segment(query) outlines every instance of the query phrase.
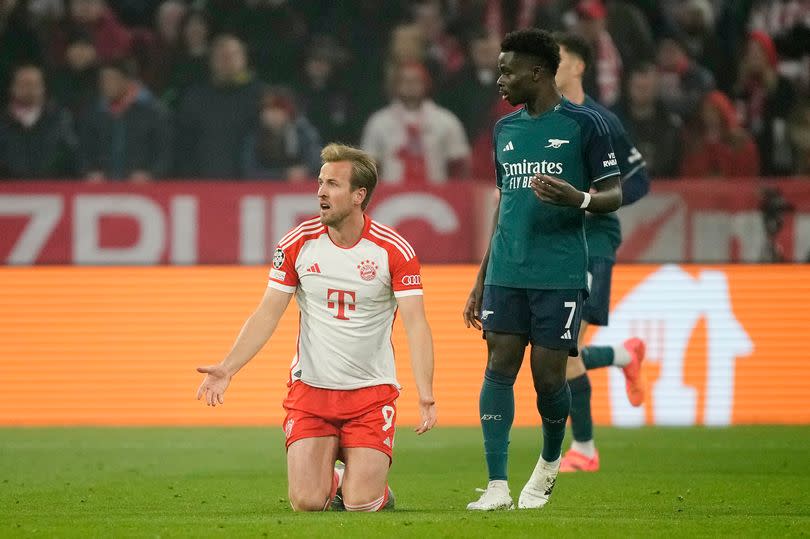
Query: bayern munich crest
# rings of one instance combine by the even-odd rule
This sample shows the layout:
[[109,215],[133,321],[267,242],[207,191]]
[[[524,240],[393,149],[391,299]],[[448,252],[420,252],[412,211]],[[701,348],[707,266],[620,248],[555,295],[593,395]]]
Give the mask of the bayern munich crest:
[[378,265],[373,261],[368,259],[361,262],[357,267],[361,278],[366,281],[370,281],[374,279],[377,275],[377,271]]

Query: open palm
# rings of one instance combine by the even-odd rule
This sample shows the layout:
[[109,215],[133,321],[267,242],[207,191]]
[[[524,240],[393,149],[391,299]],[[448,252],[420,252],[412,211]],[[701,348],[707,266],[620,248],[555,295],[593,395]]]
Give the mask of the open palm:
[[204,367],[198,367],[197,371],[206,375],[197,392],[197,399],[199,400],[204,396],[207,405],[212,406],[219,404],[224,404],[224,393],[228,386],[232,377],[228,371],[223,367],[219,365],[213,365]]

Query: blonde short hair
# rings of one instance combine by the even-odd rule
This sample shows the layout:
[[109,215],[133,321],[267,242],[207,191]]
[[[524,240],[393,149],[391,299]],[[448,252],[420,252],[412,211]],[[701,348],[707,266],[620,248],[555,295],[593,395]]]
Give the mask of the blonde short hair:
[[322,149],[321,154],[322,163],[346,161],[352,163],[351,186],[353,191],[362,188],[366,188],[366,196],[361,205],[361,209],[365,210],[369,203],[373,192],[378,180],[377,166],[373,158],[365,152],[357,148],[347,145],[336,143],[331,143]]

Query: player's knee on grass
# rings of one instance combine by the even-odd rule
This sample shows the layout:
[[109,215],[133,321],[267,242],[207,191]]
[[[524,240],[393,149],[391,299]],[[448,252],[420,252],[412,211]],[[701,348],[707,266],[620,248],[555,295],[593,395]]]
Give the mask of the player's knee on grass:
[[362,493],[347,491],[343,491],[343,500],[347,511],[352,512],[368,512],[377,511],[385,504],[385,496],[387,489],[387,485],[380,490],[376,490],[374,494],[367,492]]
[[531,369],[535,389],[538,394],[549,394],[557,391],[566,383],[566,368],[568,357],[568,350],[554,350],[545,348],[538,346],[533,346],[531,353]]
[[488,349],[488,359],[487,368],[502,375],[512,378],[516,377],[519,371],[521,366],[526,345],[528,344],[528,337],[524,335],[499,333],[487,331],[486,338]]
[[330,501],[330,487],[325,488],[305,489],[290,489],[289,494],[290,503],[294,511],[301,512],[324,511]]

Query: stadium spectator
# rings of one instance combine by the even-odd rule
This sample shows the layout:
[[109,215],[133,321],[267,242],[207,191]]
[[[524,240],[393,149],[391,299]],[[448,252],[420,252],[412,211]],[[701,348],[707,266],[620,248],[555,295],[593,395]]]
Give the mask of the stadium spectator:
[[795,107],[790,116],[789,132],[791,140],[796,150],[795,164],[795,173],[802,175],[810,175],[810,97],[804,97]]
[[254,133],[247,137],[243,151],[243,177],[250,179],[286,180],[290,182],[298,182],[316,177],[320,166],[320,156],[321,146],[318,132],[306,118],[298,113],[292,91],[283,87],[272,87],[264,90],[261,98],[259,126]]
[[424,35],[419,27],[413,24],[398,25],[392,32],[388,50],[388,56],[383,67],[386,98],[391,99],[396,93],[395,84],[396,74],[399,66],[408,63],[419,63],[425,66],[430,75],[438,73],[440,68],[427,56],[427,45]]
[[739,71],[739,77],[735,87],[738,113],[742,119],[742,125],[750,131],[756,140],[760,152],[763,174],[770,176],[791,174],[793,165],[791,146],[787,128],[787,120],[794,101],[794,91],[789,81],[777,72],[778,60],[777,51],[771,38],[763,32],[755,31],[750,34],[747,46]]
[[15,66],[27,63],[41,65],[43,58],[41,46],[36,34],[28,21],[25,4],[16,0],[0,0],[0,103],[6,104],[7,98],[7,92],[11,79],[11,75]]
[[710,0],[688,0],[677,7],[674,11],[675,18],[682,35],[683,43],[689,56],[695,60],[697,64],[704,66],[714,74],[718,87],[723,91],[729,91],[733,82],[735,63],[728,61],[724,54],[724,45],[715,31],[715,13]]
[[391,104],[373,114],[365,126],[362,138],[362,147],[375,158],[381,170],[380,177],[385,181],[393,183],[445,183],[449,177],[466,177],[468,172],[470,149],[462,124],[452,112],[439,106],[427,97],[431,82],[429,74],[423,64],[411,62],[400,66],[395,73],[395,89],[396,95]]
[[97,100],[98,62],[96,50],[91,37],[86,32],[79,30],[72,33],[68,40],[65,56],[64,66],[55,69],[52,77],[51,88],[51,94],[56,101],[70,111],[74,118],[80,118],[89,106]]
[[167,111],[134,76],[131,60],[120,60],[102,65],[99,72],[99,89],[100,99],[97,105],[89,110],[80,123],[81,165],[83,176],[90,181],[125,180],[140,183],[165,177],[169,172],[172,159],[172,148],[170,124]]
[[194,85],[204,83],[209,77],[209,51],[210,21],[206,11],[194,9],[187,12],[180,29],[181,37],[181,42],[179,50],[170,69],[168,84],[163,95],[163,100],[170,105],[176,105],[187,89]]
[[343,71],[339,68],[346,64],[347,53],[330,36],[320,36],[309,49],[296,89],[297,100],[302,112],[316,128],[324,140],[352,141],[356,139],[361,127],[355,107],[355,100],[342,75]]
[[607,107],[614,106],[618,101],[621,91],[621,80],[623,68],[623,62],[619,50],[607,29],[607,10],[600,0],[581,0],[576,7],[576,12],[578,16],[577,33],[581,34],[588,42],[595,55],[594,69],[589,70],[586,74],[584,80],[585,91]]
[[515,109],[498,94],[496,81],[499,75],[498,66],[498,58],[500,51],[500,38],[483,30],[471,36],[468,55],[471,60],[457,76],[449,82],[438,101],[459,117],[472,147],[471,158],[471,174],[473,178],[492,182],[494,167],[492,140],[492,130],[497,120]]
[[0,177],[19,179],[40,179],[69,177],[75,174],[77,142],[72,126],[70,114],[53,103],[48,103],[43,72],[37,65],[22,65],[14,71],[10,92],[10,102],[0,118]]
[[714,77],[707,69],[693,61],[688,55],[685,47],[681,40],[674,36],[665,36],[659,43],[657,58],[659,73],[659,92],[666,109],[670,112],[678,115],[685,119],[696,112],[705,95],[715,87]]
[[629,72],[622,100],[615,111],[640,153],[644,156],[650,177],[674,178],[677,174],[680,161],[681,129],[682,121],[678,116],[666,110],[658,97],[658,74],[655,65],[649,63],[639,65]]
[[58,65],[64,58],[69,35],[76,30],[82,30],[88,33],[92,38],[100,61],[105,62],[129,56],[132,50],[133,38],[132,32],[118,20],[115,14],[106,4],[103,0],[70,0],[69,9],[69,19],[66,24],[62,23],[57,25],[50,34],[50,53],[54,63]]
[[187,177],[216,178],[226,179],[241,177],[242,148],[246,137],[257,125],[257,111],[262,89],[262,85],[249,70],[244,44],[235,36],[224,34],[214,40],[210,60],[210,80],[188,89],[181,101],[178,109],[177,158],[177,169],[180,175]]
[[155,16],[154,35],[144,36],[147,50],[144,59],[142,73],[142,81],[160,96],[167,86],[173,63],[180,52],[182,40],[181,28],[187,9],[186,4],[180,0],[165,0],[160,5]]
[[541,26],[546,29],[553,30],[564,30],[563,18],[568,2],[525,0],[478,0],[448,3],[453,9],[451,26],[459,33],[465,33],[473,29],[483,28],[487,33],[502,36],[511,31],[529,28],[533,26]]
[[[239,5],[227,18],[224,23],[224,30],[242,39],[258,77],[262,80],[288,84],[294,83],[294,76],[303,59],[301,47],[293,45],[306,41],[306,23],[294,5],[298,3],[287,0],[246,0],[242,2],[232,2]],[[272,46],[268,42],[269,36],[272,40]]]
[[419,30],[425,41],[426,49],[426,59],[432,65],[437,66],[438,70],[434,75],[434,80],[437,86],[441,85],[444,81],[458,73],[465,63],[464,51],[458,39],[446,31],[446,24],[440,3],[436,0],[420,0],[413,6],[414,23]]
[[759,172],[759,155],[758,150],[751,136],[739,124],[733,104],[725,94],[715,90],[706,95],[701,105],[700,113],[694,122],[684,132],[684,153],[680,169],[681,175],[685,177],[719,177],[728,178],[757,176]]
[[606,18],[607,30],[617,49],[622,60],[622,74],[626,73],[641,63],[652,62],[655,58],[655,44],[653,32],[650,23],[636,2],[625,0],[613,0],[606,3]]

